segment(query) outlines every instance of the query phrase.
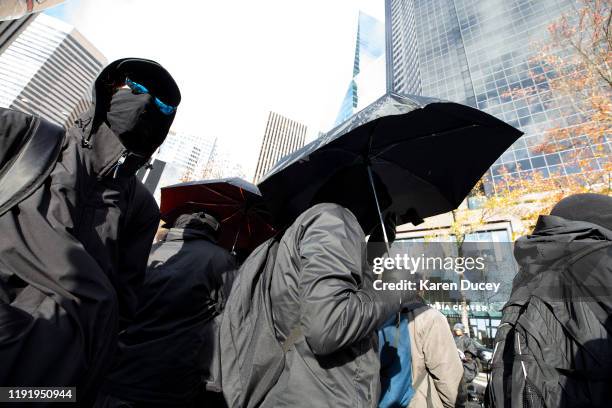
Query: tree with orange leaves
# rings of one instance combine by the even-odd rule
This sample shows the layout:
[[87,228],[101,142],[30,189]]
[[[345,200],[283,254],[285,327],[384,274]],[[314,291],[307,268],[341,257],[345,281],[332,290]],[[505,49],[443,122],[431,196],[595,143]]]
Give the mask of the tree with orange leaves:
[[569,184],[570,189],[577,188],[571,184],[585,185],[588,190],[607,183],[609,191],[611,167],[610,137],[612,132],[612,0],[578,0],[571,13],[567,13],[548,27],[550,41],[544,44],[537,44],[538,52],[529,62],[531,79],[534,86],[510,89],[504,96],[525,97],[529,103],[540,99],[547,110],[558,109],[561,119],[553,121],[552,125],[545,133],[545,139],[537,149],[543,153],[562,152],[567,174],[551,174],[558,179],[551,187],[558,189],[561,184]]

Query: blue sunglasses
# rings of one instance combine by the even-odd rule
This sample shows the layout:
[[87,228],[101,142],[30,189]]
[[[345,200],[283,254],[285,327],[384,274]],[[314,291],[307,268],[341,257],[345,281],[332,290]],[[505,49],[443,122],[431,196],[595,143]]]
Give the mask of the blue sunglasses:
[[[125,83],[134,93],[139,94],[150,94],[149,90],[143,85],[126,78]],[[151,95],[154,99],[156,105],[160,111],[162,113],[166,115],[171,115],[176,111],[176,107],[168,105],[163,102],[158,98]]]

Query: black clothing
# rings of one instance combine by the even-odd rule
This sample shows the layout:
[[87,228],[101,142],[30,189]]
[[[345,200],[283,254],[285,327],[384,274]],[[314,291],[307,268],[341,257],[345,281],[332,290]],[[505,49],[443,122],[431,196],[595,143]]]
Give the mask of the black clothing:
[[464,373],[463,380],[466,384],[472,382],[478,373],[478,366],[476,362],[477,354],[478,354],[477,349],[474,343],[471,338],[464,334],[460,336],[454,336],[454,338],[457,349],[464,353],[464,359],[462,360],[462,364],[464,369]]
[[[236,267],[234,259],[227,251],[216,245],[206,229],[172,228],[166,236],[165,240],[153,246],[143,287],[139,295],[140,302],[136,318],[119,336],[119,346],[114,366],[107,378],[104,392],[120,400],[142,406],[189,407],[205,388],[203,379],[207,374],[213,351],[213,328],[212,319],[221,312],[232,285]],[[114,406],[101,404],[97,406]]]
[[119,316],[130,319],[136,304],[135,290],[144,275],[147,255],[158,224],[159,212],[153,197],[135,177],[110,178],[111,169],[121,155],[123,148],[113,133],[104,124],[93,137],[93,150],[81,146],[82,129],[74,127],[68,130],[56,165],[42,186],[0,218],[0,292],[4,301],[0,306],[0,384],[18,386],[77,386],[78,401],[88,400],[95,393],[96,383],[107,368],[109,354],[113,351]]
[[[612,398],[610,383],[612,371],[612,231],[603,226],[581,221],[573,221],[553,215],[540,217],[532,234],[516,241],[514,254],[521,269],[514,280],[510,299],[504,307],[502,320],[496,335],[496,348],[491,365],[493,374],[489,389],[492,407],[514,407],[529,399],[542,406],[561,407],[608,407]],[[610,215],[612,208],[601,208],[602,216]],[[574,217],[582,217],[577,208]]]
[[63,128],[44,119],[6,109],[0,109],[0,217],[41,186],[52,170],[59,155],[64,138],[65,132]]
[[455,343],[457,347],[457,349],[464,353],[470,353],[475,358],[478,354],[476,347],[470,337],[464,334],[460,336],[454,336]]
[[112,97],[109,111],[106,116],[109,127],[119,138],[125,147],[130,151],[148,158],[163,141],[168,133],[174,115],[164,115],[154,103],[154,97],[149,94],[134,94],[130,89],[120,89]]
[[551,211],[551,215],[561,217],[567,220],[582,221],[587,222],[601,226],[612,231],[612,197],[599,194],[586,193],[572,195],[565,198],[558,202]]
[[[0,216],[0,349],[0,384],[4,386],[76,386],[79,406],[90,406],[94,400],[100,383],[110,364],[120,327],[133,318],[137,302],[136,292],[144,277],[147,259],[159,221],[159,210],[152,196],[134,175],[147,158],[133,155],[106,123],[106,114],[114,88],[97,78],[96,88],[110,91],[96,96],[91,110],[80,117],[76,126],[67,129],[56,160],[41,172],[42,163],[33,162],[24,172],[41,173],[41,185]],[[0,109],[0,176],[19,153],[28,128],[34,120],[31,116]],[[102,73],[113,74],[113,69],[108,67]]]

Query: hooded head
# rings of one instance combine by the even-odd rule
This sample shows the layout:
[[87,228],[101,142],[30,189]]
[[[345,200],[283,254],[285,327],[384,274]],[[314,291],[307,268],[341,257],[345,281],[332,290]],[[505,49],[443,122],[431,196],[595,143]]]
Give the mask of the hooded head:
[[[94,110],[93,119],[89,132],[84,138],[84,144],[89,145],[89,140],[98,130],[102,124],[106,124],[117,137],[127,152],[131,154],[133,160],[144,164],[163,142],[175,117],[175,109],[163,109],[169,107],[177,108],[181,99],[179,88],[170,74],[159,64],[150,60],[134,58],[127,58],[115,61],[107,66],[96,79],[93,92]],[[135,82],[139,87],[128,87],[128,79],[132,86]]]
[[577,194],[569,196],[563,199],[556,204],[551,211],[550,215],[557,216],[569,220],[587,222],[612,230],[612,197],[599,194],[588,193],[586,194]]
[[202,211],[188,214],[182,214],[176,219],[172,225],[172,228],[178,228],[205,231],[214,238],[217,239],[220,229],[220,224],[216,218],[205,212]]
[[[380,225],[380,218],[373,193],[368,181],[369,177],[366,166],[360,164],[356,164],[345,168],[335,173],[318,191],[311,204],[312,205],[324,202],[336,203],[348,209],[354,214],[366,235],[373,233],[375,228]],[[385,212],[392,203],[389,193],[383,183],[377,175],[373,174],[374,183],[383,217],[386,219],[388,216]],[[364,192],[364,186],[368,188]]]

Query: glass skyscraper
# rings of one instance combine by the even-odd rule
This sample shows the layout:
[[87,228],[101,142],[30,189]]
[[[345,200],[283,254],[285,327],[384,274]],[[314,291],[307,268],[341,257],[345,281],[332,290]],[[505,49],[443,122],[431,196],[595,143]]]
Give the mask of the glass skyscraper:
[[335,122],[334,126],[339,124],[378,98],[385,90],[385,32],[384,23],[365,13],[360,12],[358,18],[357,32],[352,77]]
[[[537,51],[533,44],[546,40],[547,26],[573,8],[569,0],[386,0],[387,90],[402,93],[425,95],[462,103],[479,108],[522,130],[526,134],[501,156],[488,172],[489,181],[500,182],[503,166],[512,176],[527,176],[536,171],[545,177],[576,173],[582,170],[576,164],[573,143],[556,142],[555,153],[543,154],[541,147],[548,129],[570,126],[580,120],[579,114],[567,116],[561,114],[561,107],[572,102],[558,100],[553,104],[546,104],[550,90],[547,82],[555,73],[533,59]],[[535,94],[525,95],[510,91],[517,89],[536,89]],[[610,152],[610,144],[608,140],[604,151]],[[491,191],[491,182],[485,184],[486,190]],[[581,149],[596,149],[588,144]]]

